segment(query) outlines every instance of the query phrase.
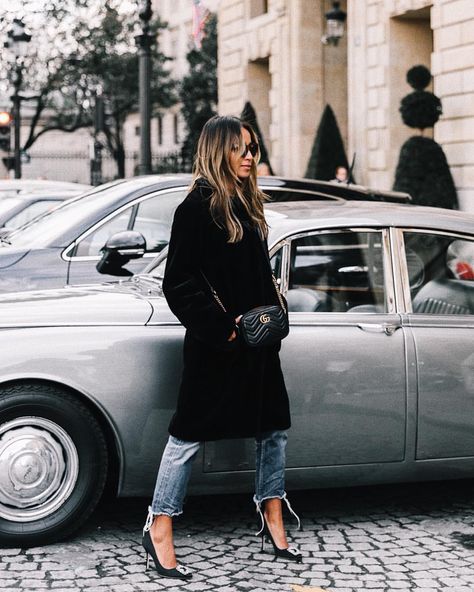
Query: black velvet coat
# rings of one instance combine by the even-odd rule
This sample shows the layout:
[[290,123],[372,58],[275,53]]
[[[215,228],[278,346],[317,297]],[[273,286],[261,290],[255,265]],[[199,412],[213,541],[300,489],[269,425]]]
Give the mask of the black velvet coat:
[[[239,338],[231,343],[227,341],[235,327],[235,318],[252,308],[266,304],[278,304],[278,298],[272,281],[270,268],[258,233],[241,210],[236,212],[244,226],[244,237],[239,243],[227,243],[227,232],[216,224],[211,215],[209,205],[211,190],[203,181],[188,194],[175,212],[163,285],[164,294],[172,311],[186,328],[183,353],[184,366],[177,407],[169,427],[170,434],[185,441],[205,441],[229,438],[253,437],[270,430],[284,430],[290,427],[289,403],[279,360],[280,345],[264,348],[248,348]],[[213,296],[204,276],[216,291],[226,310],[220,307]]]

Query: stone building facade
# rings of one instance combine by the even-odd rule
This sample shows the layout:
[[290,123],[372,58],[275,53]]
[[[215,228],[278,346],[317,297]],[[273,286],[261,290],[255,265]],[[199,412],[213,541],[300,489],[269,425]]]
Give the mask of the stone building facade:
[[453,173],[462,209],[474,211],[474,2],[470,0],[348,0],[340,5],[347,13],[346,36],[337,47],[322,45],[321,40],[325,26],[324,14],[331,6],[330,0],[221,0],[219,11],[219,112],[239,114],[246,100],[250,100],[256,109],[274,169],[279,174],[300,176],[304,174],[324,104],[329,103],[335,112],[349,158],[356,153],[355,176],[359,182],[379,188],[391,188],[401,145],[414,131],[403,125],[399,112],[400,99],[412,90],[405,81],[406,72],[412,65],[423,64],[431,69],[433,76],[433,90],[442,100],[444,113],[432,132],[427,130],[444,149]]
[[[239,115],[247,99],[256,110],[262,133],[270,150],[272,166],[277,173],[287,175],[302,175],[305,169],[317,125],[325,103],[330,103],[336,114],[343,136],[347,141],[347,54],[346,39],[336,48],[324,46],[321,42],[325,24],[323,2],[311,0],[222,0],[218,14],[219,22],[219,112]],[[341,5],[345,10],[345,1]]]
[[405,81],[406,70],[417,62],[429,66],[433,75],[433,90],[442,100],[443,114],[434,129],[434,138],[443,148],[451,168],[462,209],[474,210],[474,2],[467,0],[365,0],[366,10],[358,10],[359,0],[353,0],[348,12],[349,58],[348,78],[350,114],[350,145],[357,152],[362,176],[367,183],[377,186],[389,186],[392,181],[401,145],[414,131],[402,125],[398,109],[401,98],[412,90]]

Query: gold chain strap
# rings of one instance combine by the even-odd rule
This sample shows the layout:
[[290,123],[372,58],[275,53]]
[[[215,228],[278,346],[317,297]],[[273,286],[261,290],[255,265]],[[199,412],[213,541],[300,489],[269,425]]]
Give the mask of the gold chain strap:
[[216,291],[211,287],[212,292],[214,297],[225,313],[226,312],[227,312],[225,308]]
[[278,283],[273,273],[272,274],[272,278],[275,288],[281,307],[286,314],[287,312],[286,308],[283,301],[283,300]]
[[[273,273],[272,274],[272,278],[275,289],[282,309],[285,313],[287,312],[279,287],[278,283]],[[214,288],[211,285],[211,289],[214,297],[217,302],[223,310],[225,312],[227,312],[226,309],[223,304]]]

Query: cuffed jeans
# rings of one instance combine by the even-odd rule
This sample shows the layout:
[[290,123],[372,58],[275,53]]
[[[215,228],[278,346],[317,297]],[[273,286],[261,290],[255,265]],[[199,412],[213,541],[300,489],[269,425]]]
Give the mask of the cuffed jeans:
[[[152,516],[159,515],[176,516],[182,513],[183,504],[191,471],[193,461],[199,450],[201,443],[182,441],[170,435],[162,457],[155,487],[152,503],[148,511]],[[258,509],[264,500],[273,498],[286,499],[285,488],[285,468],[287,435],[286,431],[264,432],[256,441],[256,467],[254,500]]]

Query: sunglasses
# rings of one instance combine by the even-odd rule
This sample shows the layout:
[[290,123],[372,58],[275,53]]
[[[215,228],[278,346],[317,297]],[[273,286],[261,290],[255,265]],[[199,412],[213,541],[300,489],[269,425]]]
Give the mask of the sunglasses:
[[[250,150],[252,157],[256,156],[258,152],[258,143],[256,142],[252,142],[248,144],[245,144],[245,146],[243,150],[240,155],[243,159],[244,158]],[[233,151],[236,152],[240,149],[238,145],[234,145],[232,148]]]

